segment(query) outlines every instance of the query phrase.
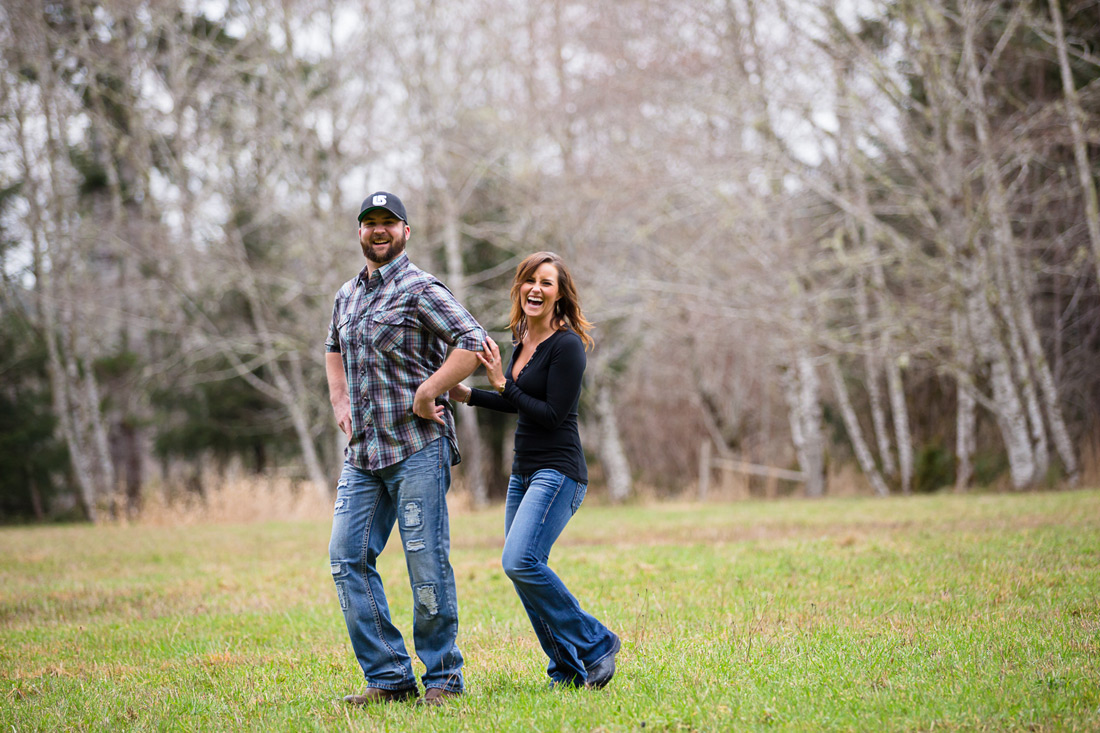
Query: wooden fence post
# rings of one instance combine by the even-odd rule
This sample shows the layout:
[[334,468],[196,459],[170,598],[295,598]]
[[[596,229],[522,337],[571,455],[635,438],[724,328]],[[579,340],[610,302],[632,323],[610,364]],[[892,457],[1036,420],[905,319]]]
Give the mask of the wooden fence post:
[[709,487],[709,482],[712,462],[711,453],[712,448],[709,440],[704,440],[700,446],[699,461],[698,498],[701,502],[706,499]]

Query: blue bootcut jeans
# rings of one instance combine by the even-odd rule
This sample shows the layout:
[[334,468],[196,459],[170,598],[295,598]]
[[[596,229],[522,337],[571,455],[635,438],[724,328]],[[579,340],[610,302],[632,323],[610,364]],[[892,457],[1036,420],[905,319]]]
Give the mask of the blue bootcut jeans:
[[376,562],[397,522],[404,551],[414,603],[413,641],[417,655],[426,667],[422,680],[425,687],[459,692],[463,691],[462,656],[456,644],[458,612],[455,584],[449,557],[450,542],[446,494],[450,486],[450,443],[440,438],[399,463],[376,471],[363,471],[345,462],[338,486],[329,551],[331,570],[353,649],[369,687],[397,690],[415,689],[417,685],[410,658],[399,630],[393,624]]
[[514,474],[510,477],[505,512],[505,542],[502,559],[504,571],[512,581],[543,649],[550,661],[546,672],[554,682],[582,685],[587,677],[587,671],[613,651],[618,638],[599,621],[584,610],[547,563],[552,546],[583,501],[588,486],[551,469],[543,469],[529,475]]

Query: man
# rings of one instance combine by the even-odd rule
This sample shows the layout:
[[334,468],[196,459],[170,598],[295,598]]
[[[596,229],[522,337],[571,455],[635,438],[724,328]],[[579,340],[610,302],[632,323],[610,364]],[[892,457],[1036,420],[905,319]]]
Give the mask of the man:
[[475,369],[487,334],[440,281],[411,264],[404,250],[411,231],[404,206],[398,197],[382,190],[367,197],[360,208],[358,234],[367,265],[337,292],[326,347],[326,373],[336,421],[349,440],[336,498],[329,552],[332,573],[355,654],[368,684],[365,692],[343,698],[355,705],[418,698],[417,683],[401,632],[393,625],[376,561],[397,521],[414,599],[413,639],[417,655],[426,667],[422,680],[426,693],[420,703],[438,704],[463,692],[462,656],[456,644],[458,624],[455,584],[449,557],[449,526],[446,497],[450,484],[450,466],[459,462],[453,416],[444,395]]

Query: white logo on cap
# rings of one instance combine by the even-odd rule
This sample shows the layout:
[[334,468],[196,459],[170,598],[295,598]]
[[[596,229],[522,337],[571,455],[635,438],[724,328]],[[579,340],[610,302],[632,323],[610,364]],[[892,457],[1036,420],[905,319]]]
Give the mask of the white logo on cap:
[[387,197],[384,195],[375,195],[372,200],[373,206],[382,206],[386,205],[387,201]]

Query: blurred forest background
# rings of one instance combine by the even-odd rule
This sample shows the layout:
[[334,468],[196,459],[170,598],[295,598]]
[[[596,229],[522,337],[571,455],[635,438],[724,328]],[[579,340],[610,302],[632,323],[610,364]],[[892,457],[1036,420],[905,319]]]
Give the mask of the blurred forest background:
[[[410,211],[412,261],[439,276],[500,341],[506,341],[507,290],[516,263],[530,251],[553,249],[570,263],[599,344],[590,355],[581,418],[595,489],[610,500],[695,493],[702,466],[716,467],[710,487],[750,495],[916,492],[976,486],[1021,489],[1095,480],[1100,449],[1100,122],[1100,3],[1095,0],[569,0],[382,3],[374,0],[4,0],[0,20],[0,520],[138,518],[145,505],[205,497],[245,475],[327,502],[343,453],[324,382],[323,345],[335,290],[363,266],[354,222],[361,199],[376,188],[397,192]],[[508,421],[459,405],[462,462],[455,489],[477,506],[501,498],[512,444]],[[783,480],[717,470],[742,462],[792,471]]]

